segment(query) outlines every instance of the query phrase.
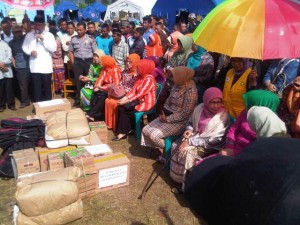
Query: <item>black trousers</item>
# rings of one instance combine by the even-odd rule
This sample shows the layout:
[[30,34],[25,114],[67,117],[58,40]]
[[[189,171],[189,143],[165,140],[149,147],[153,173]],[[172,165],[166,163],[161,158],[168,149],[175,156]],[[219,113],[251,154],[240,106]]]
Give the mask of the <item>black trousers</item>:
[[2,78],[4,79],[0,79],[0,107],[2,108],[6,108],[6,104],[8,107],[12,107],[15,106],[15,98],[13,88],[13,78]]
[[118,115],[116,131],[117,134],[127,134],[135,127],[134,124],[134,113],[138,111],[135,110],[135,106],[139,104],[139,100],[137,100],[128,103],[124,105],[118,107]]
[[99,121],[103,121],[105,118],[105,101],[108,96],[107,92],[105,91],[97,91],[99,92],[94,92],[92,97],[91,100],[91,105],[90,103],[91,108],[87,113],[88,115],[92,117],[96,120]]
[[82,82],[79,78],[80,75],[87,76],[89,69],[90,66],[92,62],[92,60],[85,60],[83,61],[75,59],[74,61],[73,68],[74,76],[76,87],[76,96],[75,100],[78,101],[80,100],[80,91],[83,86],[84,86],[84,82]]
[[29,90],[30,72],[29,68],[15,68],[15,73],[18,83],[20,90],[21,103],[26,103],[24,104],[30,103],[30,99],[28,91]]
[[37,73],[32,73],[31,75],[31,79],[33,90],[33,100],[36,102],[50,100],[52,99],[51,84],[51,79],[52,73],[47,74]]

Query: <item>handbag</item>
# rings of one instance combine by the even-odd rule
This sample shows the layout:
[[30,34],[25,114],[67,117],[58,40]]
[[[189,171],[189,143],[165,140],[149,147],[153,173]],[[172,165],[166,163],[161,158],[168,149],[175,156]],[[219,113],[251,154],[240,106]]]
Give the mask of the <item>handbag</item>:
[[124,87],[121,85],[117,85],[112,84],[108,85],[108,95],[110,98],[117,99],[117,100],[120,99],[126,95],[126,93]]

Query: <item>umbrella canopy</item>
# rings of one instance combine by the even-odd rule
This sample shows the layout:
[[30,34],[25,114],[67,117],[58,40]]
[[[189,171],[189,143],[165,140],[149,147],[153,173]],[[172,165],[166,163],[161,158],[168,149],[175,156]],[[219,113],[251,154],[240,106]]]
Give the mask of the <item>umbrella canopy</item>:
[[209,13],[197,28],[193,34],[194,42],[210,51],[221,53],[233,57],[244,57],[256,59],[296,58],[300,56],[300,47],[299,43],[300,37],[300,4],[292,0],[228,0],[220,4]]
[[42,10],[54,4],[54,0],[17,0],[19,1],[13,0],[4,0],[2,1],[8,4],[13,7],[18,8],[24,9],[27,10]]

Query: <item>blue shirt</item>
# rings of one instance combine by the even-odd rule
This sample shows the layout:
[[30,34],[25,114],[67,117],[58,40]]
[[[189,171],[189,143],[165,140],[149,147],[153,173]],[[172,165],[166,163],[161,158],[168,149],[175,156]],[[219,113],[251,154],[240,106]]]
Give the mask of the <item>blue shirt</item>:
[[149,38],[151,34],[155,33],[155,31],[154,30],[150,28],[149,30],[144,32],[143,37],[147,42],[147,45],[149,43],[150,39]]
[[103,50],[106,55],[111,55],[112,51],[113,39],[110,35],[108,38],[103,38],[102,36],[98,36],[96,39],[97,46],[98,48]]

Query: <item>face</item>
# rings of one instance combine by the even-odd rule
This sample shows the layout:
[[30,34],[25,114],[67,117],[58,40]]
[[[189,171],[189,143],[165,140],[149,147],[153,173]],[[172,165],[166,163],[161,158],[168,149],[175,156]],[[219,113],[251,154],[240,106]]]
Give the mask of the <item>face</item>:
[[141,36],[141,34],[139,32],[135,31],[134,30],[134,35],[133,35],[135,39],[139,39]]
[[158,35],[159,34],[162,32],[162,27],[160,25],[156,25],[155,27],[155,31]]
[[107,37],[109,32],[107,28],[102,28],[101,33],[102,31],[102,36]]
[[126,69],[131,69],[132,67],[132,60],[131,62],[130,58],[127,58],[125,61],[125,65]]
[[66,32],[67,30],[67,22],[64,21],[60,23],[60,28],[61,30]]
[[179,29],[177,25],[174,25],[173,28],[173,32],[178,31],[179,31]]
[[187,28],[187,25],[185,23],[181,23],[181,28],[180,26],[181,32],[184,32],[182,33],[186,32]]
[[89,24],[88,27],[88,32],[91,34],[93,34],[95,31],[96,30],[94,25],[93,24]]
[[1,27],[3,31],[6,35],[9,35],[11,31],[11,28],[10,23],[3,23],[1,26]]
[[22,31],[18,30],[20,31],[14,31],[13,34],[15,39],[20,39],[22,36]]
[[84,36],[86,31],[85,30],[83,26],[79,25],[78,27],[77,25],[77,32],[79,36],[80,37]]
[[231,61],[230,59],[233,69],[237,72],[242,71],[244,67],[244,63],[242,58],[231,58]]
[[117,34],[113,34],[112,36],[115,43],[119,43],[121,40],[121,36],[120,38]]
[[93,54],[93,63],[96,64],[100,64],[100,60],[98,56],[99,55]]
[[150,28],[150,24],[146,21],[143,21],[143,26],[145,30],[146,28],[146,30]]
[[42,33],[43,32],[45,27],[44,23],[36,23],[34,24],[34,28],[36,32],[37,33]]
[[121,26],[120,31],[121,29],[122,34],[124,35],[128,34],[130,30],[129,29],[129,28],[125,26]]
[[215,99],[210,100],[208,107],[208,110],[213,113],[216,114],[221,108],[222,106],[223,108],[223,103],[222,99],[218,98],[213,98]]
[[67,31],[69,35],[72,35],[73,34],[75,29],[73,25],[71,25],[71,24],[67,26]]

